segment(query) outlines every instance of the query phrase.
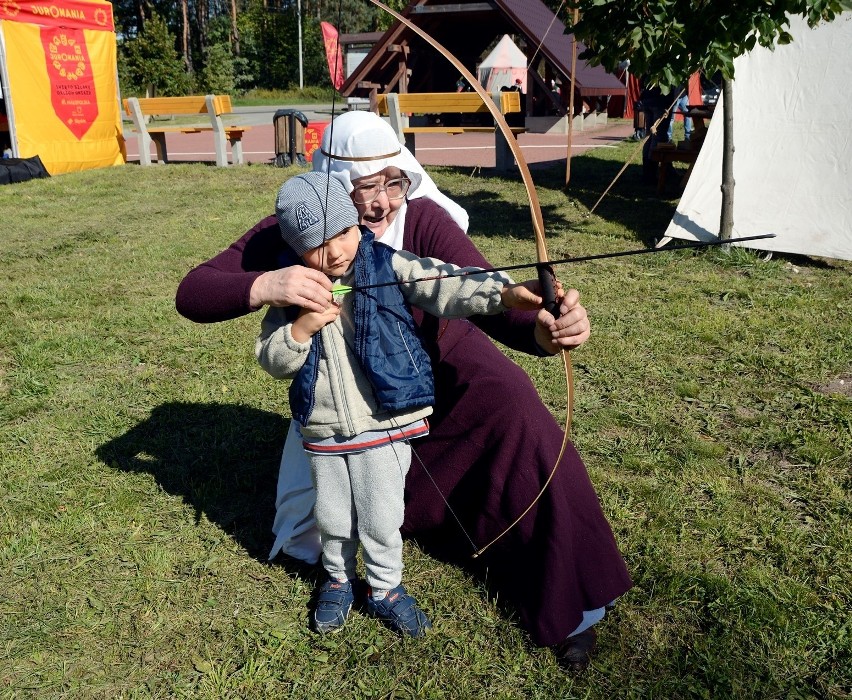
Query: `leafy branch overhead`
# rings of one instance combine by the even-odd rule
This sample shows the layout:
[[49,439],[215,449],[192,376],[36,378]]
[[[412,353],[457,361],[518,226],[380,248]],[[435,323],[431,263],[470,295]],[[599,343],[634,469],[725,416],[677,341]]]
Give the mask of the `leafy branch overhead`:
[[740,0],[736,3],[705,0],[577,0],[580,19],[573,32],[588,47],[582,58],[613,71],[621,62],[629,59],[632,73],[646,76],[665,89],[672,88],[699,69],[709,76],[720,70],[725,78],[734,78],[734,59],[758,45],[766,47],[789,43],[796,39],[788,32],[790,15],[803,15],[811,26],[833,19],[844,10],[852,10],[852,0]]

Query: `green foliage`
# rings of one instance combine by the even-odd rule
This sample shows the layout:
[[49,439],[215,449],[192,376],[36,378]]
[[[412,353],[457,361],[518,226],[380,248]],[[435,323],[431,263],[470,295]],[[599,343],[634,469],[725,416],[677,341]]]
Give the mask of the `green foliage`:
[[[304,0],[312,5],[318,5],[313,13],[332,24],[342,33],[357,33],[383,31],[390,26],[393,20],[388,14],[378,8],[367,0],[334,0],[330,2],[324,2],[316,0]],[[409,0],[387,0],[385,4],[398,11],[407,6]]]
[[248,61],[256,78],[256,86],[275,89],[283,89],[292,84],[298,84],[298,67],[297,20],[295,12],[272,12],[259,0],[251,0],[240,19],[241,40],[243,45],[243,55]]
[[666,89],[676,86],[692,73],[700,69],[710,76],[719,70],[726,78],[733,78],[733,59],[758,45],[768,47],[795,39],[785,29],[789,24],[788,15],[803,15],[812,26],[822,20],[831,20],[849,4],[848,0],[744,0],[733,3],[678,0],[579,0],[580,21],[573,30],[589,49],[582,56],[613,71],[622,60],[629,59],[633,73],[647,76]]
[[118,54],[118,66],[120,85],[124,95],[144,95],[148,86],[153,86],[156,95],[171,96],[188,94],[192,88],[192,83],[174,46],[175,38],[169,31],[165,21],[155,14],[146,23],[144,32],[136,38],[126,39],[120,42]]
[[198,77],[198,89],[205,94],[234,94],[236,85],[235,74],[235,63],[228,43],[219,43],[205,48],[203,69]]
[[[148,83],[154,83],[158,94],[182,94],[194,90],[224,92],[237,94],[256,88],[267,90],[285,90],[299,85],[298,15],[296,0],[269,3],[262,0],[243,0],[238,3],[237,27],[238,43],[233,40],[229,4],[211,4],[202,9],[189,5],[189,55],[184,57],[175,37],[183,35],[183,18],[179,4],[165,0],[148,0],[144,3],[119,0],[114,4],[116,25],[122,38],[119,60],[120,80],[126,94],[143,94]],[[305,87],[331,88],[319,21],[328,21],[342,33],[357,33],[384,30],[390,23],[391,17],[365,0],[341,0],[331,3],[320,0],[302,0],[302,79]],[[398,10],[408,3],[404,0],[389,0],[388,4]]]
[[[389,28],[395,21],[391,15],[383,11],[380,11],[378,19],[378,26],[377,28],[383,31]],[[406,8],[409,3],[408,0],[383,0],[384,4],[393,10],[400,13]]]

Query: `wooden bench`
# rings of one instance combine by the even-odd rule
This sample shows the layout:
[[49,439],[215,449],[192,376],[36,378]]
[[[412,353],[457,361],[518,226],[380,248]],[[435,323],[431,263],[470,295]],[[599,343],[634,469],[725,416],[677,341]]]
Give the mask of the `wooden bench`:
[[[157,160],[162,163],[168,162],[166,135],[170,133],[198,133],[212,131],[214,136],[216,164],[223,167],[228,165],[226,141],[231,143],[233,164],[240,164],[244,163],[241,140],[243,133],[251,127],[244,126],[224,126],[221,116],[232,114],[231,98],[227,95],[209,95],[203,96],[165,97],[141,98],[131,97],[124,100],[124,109],[133,122],[134,130],[138,134],[140,165],[151,165],[150,142],[154,142],[156,146]],[[188,115],[205,115],[209,117],[210,125],[175,125],[159,126],[146,123],[146,117],[183,116]]]
[[[409,126],[408,115],[459,114],[488,113],[488,109],[479,95],[473,91],[454,93],[389,93],[376,95],[376,109],[378,114],[389,117],[391,125],[396,132],[400,141],[414,154],[416,144],[415,140],[416,134],[427,133],[459,134],[464,133],[495,133],[495,144],[496,166],[499,171],[508,171],[514,164],[513,155],[502,133],[493,126],[454,126],[446,125],[424,126]],[[521,94],[516,91],[499,92],[499,99],[494,99],[503,114],[521,113]],[[513,134],[523,133],[527,130],[523,127],[512,127]]]

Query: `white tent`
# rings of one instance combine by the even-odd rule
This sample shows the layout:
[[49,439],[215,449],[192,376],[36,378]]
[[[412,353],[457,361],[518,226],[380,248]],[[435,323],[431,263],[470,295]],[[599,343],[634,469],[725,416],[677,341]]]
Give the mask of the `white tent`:
[[520,80],[521,91],[526,93],[527,79],[527,60],[524,54],[511,39],[509,35],[504,35],[495,47],[478,67],[478,80],[490,94],[499,90],[503,87],[510,87],[515,85],[516,80]]
[[[852,14],[844,13],[831,22],[809,29],[803,19],[791,17],[790,32],[795,40],[790,44],[776,47],[774,51],[758,48],[735,60],[735,79],[732,84],[734,113],[734,236],[774,233],[778,237],[746,243],[751,248],[841,259],[852,259],[852,124],[849,113],[849,88],[852,83]],[[721,207],[722,104],[720,100],[695,166],[664,239],[671,237],[707,241],[718,236]]]

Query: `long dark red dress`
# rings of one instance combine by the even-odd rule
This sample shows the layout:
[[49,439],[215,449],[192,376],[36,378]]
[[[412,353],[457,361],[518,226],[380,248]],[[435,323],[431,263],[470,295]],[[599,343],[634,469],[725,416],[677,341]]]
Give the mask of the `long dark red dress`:
[[[430,434],[413,445],[416,452],[406,483],[406,512],[403,532],[437,555],[471,564],[472,548],[417,459],[421,459],[474,542],[480,547],[497,535],[529,505],[549,475],[562,444],[562,430],[542,402],[526,373],[511,361],[480,330],[512,348],[538,354],[533,337],[534,314],[511,311],[501,315],[465,320],[436,319],[414,310],[425,344],[433,359],[436,393],[435,413],[430,419]],[[544,646],[560,643],[580,624],[583,611],[598,609],[629,590],[631,581],[584,465],[570,444],[549,486],[535,508],[512,530],[475,563],[488,569],[488,583],[503,601],[514,609],[535,643]],[[199,322],[223,321],[251,312],[248,293],[258,274],[295,262],[283,245],[275,217],[267,217],[224,252],[191,271],[181,283],[175,300],[180,314]],[[423,197],[407,203],[403,248],[421,257],[434,257],[457,265],[491,267],[442,207]]]

